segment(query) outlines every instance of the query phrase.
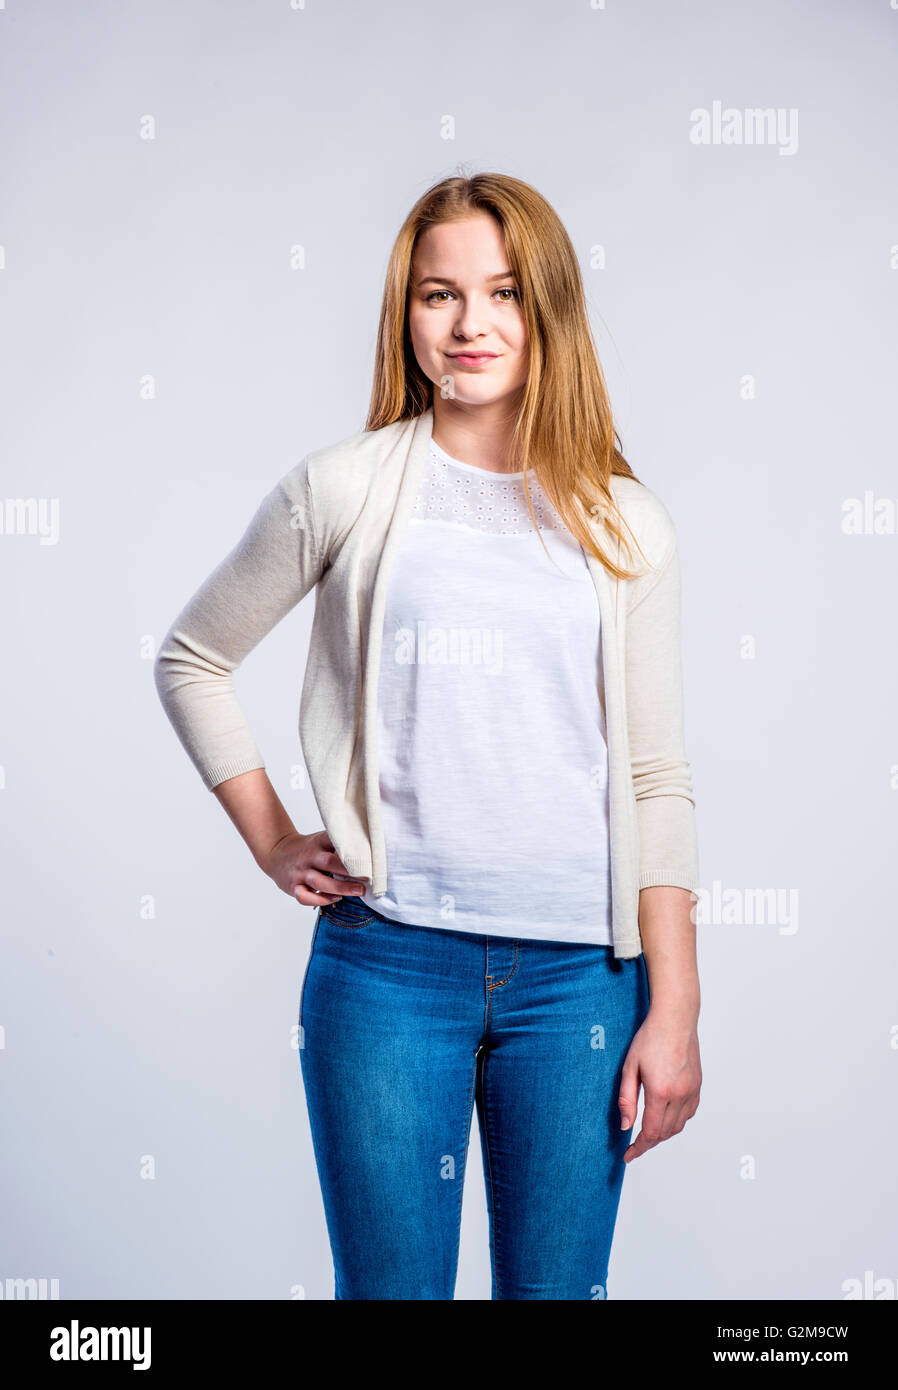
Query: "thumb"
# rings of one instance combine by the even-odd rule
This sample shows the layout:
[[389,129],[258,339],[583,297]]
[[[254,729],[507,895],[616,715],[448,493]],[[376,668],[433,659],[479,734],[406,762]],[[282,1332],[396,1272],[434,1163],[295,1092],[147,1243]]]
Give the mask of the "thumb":
[[621,1130],[630,1129],[635,1123],[637,1113],[638,1095],[638,1066],[635,1060],[631,1061],[628,1057],[624,1064],[618,1102],[621,1118]]

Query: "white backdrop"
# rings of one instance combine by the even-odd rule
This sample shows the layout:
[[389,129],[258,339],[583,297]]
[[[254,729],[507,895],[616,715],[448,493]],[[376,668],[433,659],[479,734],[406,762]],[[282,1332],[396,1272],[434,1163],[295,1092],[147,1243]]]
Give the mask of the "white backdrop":
[[[263,494],[294,462],[364,426],[385,262],[402,217],[429,183],[454,172],[502,171],[532,182],[558,209],[579,254],[626,457],[672,512],[681,545],[687,746],[695,779],[702,873],[703,1103],[686,1130],[628,1168],[609,1274],[611,1298],[843,1298],[854,1280],[898,1279],[894,1170],[898,1017],[893,863],[898,782],[895,644],[898,195],[893,134],[898,116],[896,0],[739,0],[411,3],[61,3],[2,8],[2,259],[2,843],[0,1279],[55,1278],[60,1297],[331,1299],[332,1269],[293,1034],[314,915],[266,880],[176,740],[153,689],[155,647],[183,603],[239,537]],[[249,657],[236,682],[274,783],[301,831],[321,826],[302,772],[296,725],[312,595]],[[489,1299],[486,1207],[476,1131],[469,1153],[457,1298]],[[746,114],[762,108],[779,117],[760,133]],[[33,499],[36,530],[9,500]],[[852,533],[851,498],[868,509]]]

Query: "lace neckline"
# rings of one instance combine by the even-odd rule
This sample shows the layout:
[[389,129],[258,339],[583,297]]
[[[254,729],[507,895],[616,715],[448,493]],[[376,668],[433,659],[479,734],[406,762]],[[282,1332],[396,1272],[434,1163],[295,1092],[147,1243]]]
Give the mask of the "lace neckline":
[[[533,524],[522,483],[523,473],[504,474],[465,464],[453,458],[431,440],[428,468],[422,480],[411,515],[419,521],[435,520],[484,533],[511,535],[533,534]],[[568,529],[531,472],[529,485],[530,497],[538,528],[547,531],[563,531]]]

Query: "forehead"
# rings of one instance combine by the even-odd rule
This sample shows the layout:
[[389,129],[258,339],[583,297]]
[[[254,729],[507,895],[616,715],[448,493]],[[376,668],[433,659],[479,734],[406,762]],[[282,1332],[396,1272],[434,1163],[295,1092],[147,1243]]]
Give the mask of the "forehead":
[[478,213],[457,221],[437,224],[427,228],[418,238],[413,259],[414,272],[419,277],[432,273],[440,273],[455,278],[496,278],[509,273],[502,228],[494,218],[487,214]]

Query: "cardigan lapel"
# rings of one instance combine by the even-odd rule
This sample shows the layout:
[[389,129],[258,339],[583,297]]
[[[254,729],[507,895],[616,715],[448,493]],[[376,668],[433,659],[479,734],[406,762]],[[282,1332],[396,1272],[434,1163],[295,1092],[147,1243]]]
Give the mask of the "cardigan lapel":
[[[612,928],[615,942],[628,938],[636,928],[633,918],[634,908],[627,892],[627,885],[638,872],[638,860],[634,862],[635,819],[626,709],[625,632],[625,617],[620,608],[620,581],[610,575],[597,558],[587,551],[587,563],[598,596],[601,623],[602,679],[600,693],[604,707],[609,766],[609,818],[611,865]],[[629,865],[624,863],[624,845],[631,846]]]
[[372,855],[372,892],[376,897],[387,892],[386,862],[381,817],[378,761],[376,756],[377,736],[379,672],[382,652],[383,620],[389,576],[428,461],[433,419],[431,408],[404,424],[384,458],[378,460],[378,468],[394,472],[395,501],[373,583],[363,687],[363,734],[366,810]]

